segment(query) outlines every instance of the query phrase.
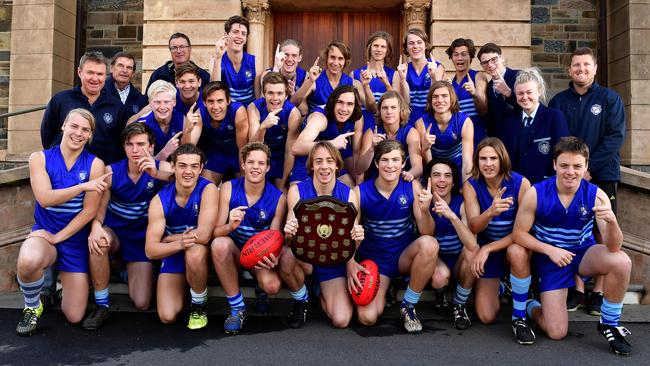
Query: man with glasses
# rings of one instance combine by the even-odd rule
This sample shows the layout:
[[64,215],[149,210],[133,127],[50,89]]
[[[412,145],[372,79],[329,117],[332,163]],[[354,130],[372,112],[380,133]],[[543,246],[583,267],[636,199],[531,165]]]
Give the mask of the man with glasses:
[[488,136],[496,136],[495,132],[500,128],[499,124],[506,120],[510,115],[517,114],[521,114],[521,107],[517,104],[514,89],[514,85],[517,74],[519,70],[515,70],[508,68],[504,65],[504,60],[500,47],[493,43],[487,43],[481,47],[477,56],[485,72],[493,79],[488,83],[486,92],[487,102],[487,113],[484,117]]
[[170,38],[168,44],[171,56],[172,59],[168,61],[153,72],[149,80],[146,90],[148,91],[150,85],[157,80],[163,80],[174,84],[175,80],[175,71],[177,67],[185,63],[191,63],[199,70],[201,81],[201,85],[206,85],[210,80],[210,74],[205,70],[199,67],[193,62],[190,60],[191,54],[191,45],[189,37],[182,33],[173,33]]

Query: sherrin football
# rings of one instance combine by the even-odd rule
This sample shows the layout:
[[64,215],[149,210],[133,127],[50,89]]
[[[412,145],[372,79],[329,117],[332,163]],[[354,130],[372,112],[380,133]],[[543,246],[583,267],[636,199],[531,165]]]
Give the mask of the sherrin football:
[[366,273],[359,271],[357,275],[362,286],[361,290],[352,293],[352,300],[358,305],[365,306],[371,303],[375,297],[379,289],[380,283],[380,275],[378,267],[374,261],[367,259],[360,262],[359,264],[368,270],[371,273]]
[[251,237],[242,248],[240,255],[240,262],[243,267],[247,269],[251,269],[258,264],[256,263],[264,258],[272,253],[276,258],[280,255],[284,241],[284,237],[280,230],[269,230],[263,231]]

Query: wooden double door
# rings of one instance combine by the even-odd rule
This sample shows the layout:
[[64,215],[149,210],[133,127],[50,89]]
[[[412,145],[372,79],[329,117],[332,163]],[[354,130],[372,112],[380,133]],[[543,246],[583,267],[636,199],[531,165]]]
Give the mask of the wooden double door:
[[[393,35],[393,50],[391,59],[386,63],[395,69],[398,61],[401,44],[401,14],[397,12],[274,12],[273,16],[274,38],[274,44],[277,44],[288,38],[296,39],[303,44],[303,56],[301,67],[308,70],[327,44],[333,40],[341,40],[350,47],[352,54],[351,64],[345,71],[347,73],[366,64],[366,58],[365,45],[370,35],[376,31],[383,30]],[[321,60],[322,67],[325,60]]]

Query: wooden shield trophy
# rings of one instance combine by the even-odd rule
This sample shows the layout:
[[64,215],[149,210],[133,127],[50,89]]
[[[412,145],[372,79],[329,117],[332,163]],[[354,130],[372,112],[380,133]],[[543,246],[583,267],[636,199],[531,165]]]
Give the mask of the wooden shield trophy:
[[304,262],[316,265],[325,266],[347,262],[355,254],[355,244],[351,237],[351,231],[358,212],[351,203],[338,200],[330,196],[323,196],[312,199],[300,201],[293,210],[298,221],[298,229],[292,244],[292,251],[295,257]]

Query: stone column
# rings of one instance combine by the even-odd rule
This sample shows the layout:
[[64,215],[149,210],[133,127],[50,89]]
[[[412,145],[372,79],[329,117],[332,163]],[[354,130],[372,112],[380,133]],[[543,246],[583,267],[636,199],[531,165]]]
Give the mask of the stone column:
[[403,12],[405,28],[406,30],[414,28],[420,29],[426,32],[426,26],[427,20],[428,10],[431,6],[431,1],[427,0],[406,0],[403,5]]
[[260,70],[265,65],[269,63],[264,59],[266,54],[265,49],[265,26],[267,18],[270,14],[268,0],[250,0],[248,1],[242,1],[242,7],[250,25],[249,33],[247,43],[247,52],[256,56],[256,65]]
[[[75,67],[74,52],[75,52],[76,0],[45,0],[41,1],[15,0],[12,8],[11,61],[9,99],[9,111],[16,111],[46,104],[54,93],[73,87]],[[40,123],[44,112],[40,111],[9,118],[8,125],[8,160],[24,160],[32,152],[42,149],[40,138]]]
[[650,117],[650,67],[650,3],[627,0],[614,1],[607,0],[607,58],[608,64],[599,66],[608,68],[608,84],[621,95],[625,105],[626,117],[626,141],[621,151],[622,164],[638,169],[650,172]]

